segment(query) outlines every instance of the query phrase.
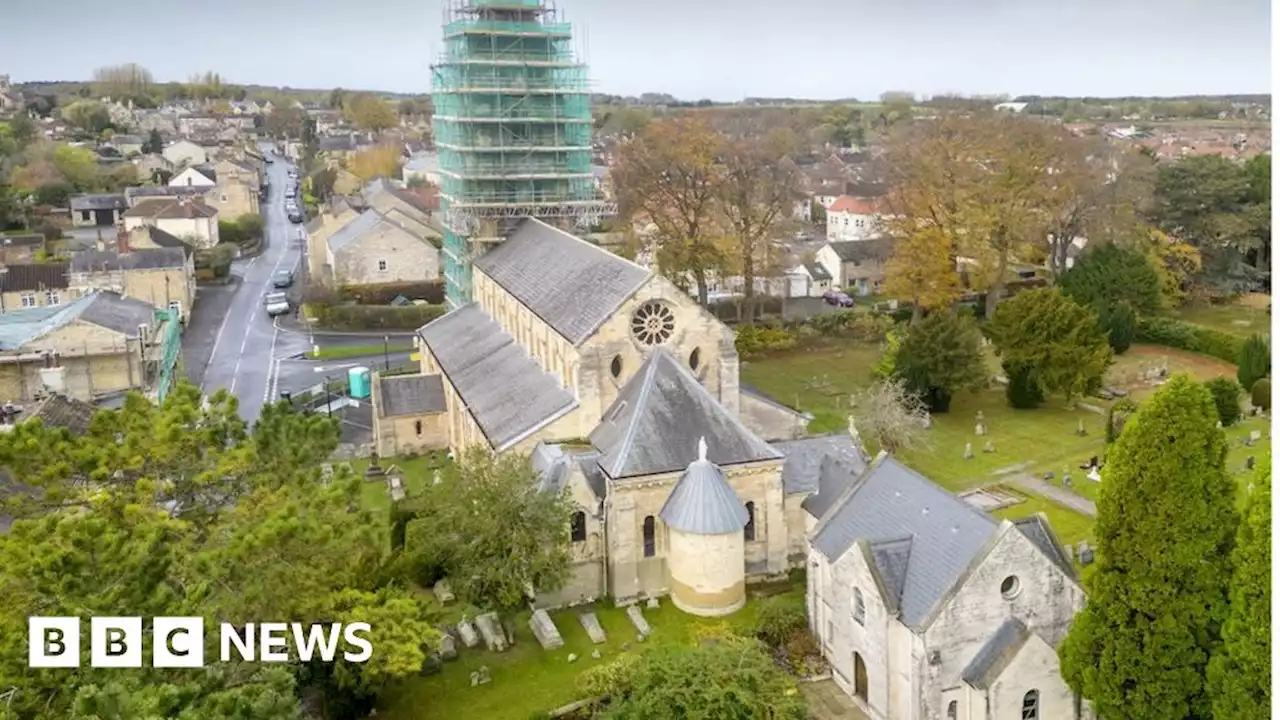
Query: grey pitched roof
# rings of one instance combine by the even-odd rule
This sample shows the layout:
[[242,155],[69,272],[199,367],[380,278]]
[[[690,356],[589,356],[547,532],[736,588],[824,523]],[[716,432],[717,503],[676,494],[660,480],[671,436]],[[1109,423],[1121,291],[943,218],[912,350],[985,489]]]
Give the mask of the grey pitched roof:
[[700,440],[699,458],[690,463],[672,490],[658,515],[669,527],[682,532],[703,535],[715,535],[741,532],[749,520],[749,515],[743,503],[729,484],[720,468],[706,459],[706,445]]
[[832,249],[843,262],[851,262],[860,263],[870,261],[886,261],[891,257],[893,248],[892,239],[887,237],[879,237],[862,240],[834,242],[828,243]]
[[810,263],[805,263],[804,266],[811,277],[815,280],[831,280],[832,278],[828,271],[820,263],[812,262]]
[[87,250],[74,254],[69,265],[71,272],[80,273],[127,270],[144,270],[181,268],[185,266],[186,254],[183,249],[176,247],[160,247],[162,248],[134,250],[126,253],[98,250]]
[[1031,516],[1015,520],[1013,524],[1021,532],[1069,577],[1076,578],[1076,570],[1067,557],[1044,515],[1038,513]]
[[607,490],[607,484],[605,476],[599,465],[600,452],[592,450],[574,455],[584,475],[588,485],[598,499],[604,500]]
[[0,246],[6,247],[21,246],[33,247],[42,245],[45,241],[45,237],[41,234],[37,233],[11,234],[6,234],[0,233]]
[[368,210],[349,222],[341,228],[328,237],[327,243],[332,251],[336,253],[354,242],[362,235],[371,230],[381,222],[382,218],[376,211]]
[[577,406],[576,398],[561,386],[557,377],[547,372],[474,302],[458,308],[419,329],[418,333],[451,384],[492,446],[500,452]]
[[446,408],[442,379],[439,375],[399,375],[399,376],[379,376],[381,402],[379,408],[380,416],[384,417],[444,412]]
[[1000,675],[1030,637],[1031,633],[1023,623],[1014,617],[1004,622],[979,650],[962,672],[961,677],[965,682],[978,689],[987,689]]
[[786,494],[813,492],[820,491],[820,469],[828,456],[842,461],[852,476],[860,475],[867,465],[857,450],[851,437],[847,432],[828,435],[773,442],[772,446],[786,458],[782,473],[783,486]]
[[612,479],[682,471],[697,457],[690,438],[706,438],[709,460],[722,466],[782,458],[782,454],[754,434],[712,396],[679,360],[664,348],[656,346],[621,391],[588,439],[601,453],[600,466]]
[[909,566],[913,541],[910,537],[878,541],[868,544],[871,560],[878,574],[891,610],[896,611],[900,608],[903,590],[906,585],[907,570]]
[[476,260],[474,266],[482,271],[575,346],[584,341],[652,276],[649,270],[534,218],[523,220],[508,239]]
[[192,246],[182,239],[155,226],[145,225],[138,229],[145,230],[152,243],[163,248],[176,248],[182,250],[184,254],[188,254],[194,250]]
[[0,292],[18,292],[41,291],[49,289],[64,289],[70,286],[67,275],[69,264],[65,262],[59,263],[19,263],[6,265],[5,272],[0,273]]
[[82,320],[123,334],[130,337],[136,337],[140,325],[151,325],[156,319],[156,308],[141,300],[121,296],[115,292],[103,291],[88,296],[89,302],[79,316]]
[[817,492],[805,498],[801,504],[802,508],[816,519],[821,520],[866,469],[865,463],[860,457],[855,461],[847,461],[843,458],[830,454],[822,457],[817,472]]
[[70,207],[72,211],[95,210],[127,210],[127,203],[123,194],[91,194],[89,195],[78,195],[70,198]]
[[975,509],[891,457],[884,457],[872,465],[825,516],[812,538],[813,546],[833,563],[859,540],[873,542],[913,537],[913,544],[903,584],[900,607],[902,622],[913,629],[920,629],[930,616],[937,603],[943,599],[996,532],[998,525],[991,517]]

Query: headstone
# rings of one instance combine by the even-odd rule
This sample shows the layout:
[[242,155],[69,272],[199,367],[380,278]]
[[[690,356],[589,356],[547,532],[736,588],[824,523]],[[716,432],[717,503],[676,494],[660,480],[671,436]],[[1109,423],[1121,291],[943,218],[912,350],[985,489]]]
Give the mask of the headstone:
[[648,599],[646,604],[649,609],[656,609],[660,608],[660,602],[658,597],[652,597]]
[[594,659],[599,659],[601,658],[601,654],[599,650],[593,650],[590,656]]
[[580,613],[578,617],[581,624],[588,634],[592,642],[596,644],[601,644],[606,642],[607,636],[594,612],[587,611]]
[[1064,473],[1063,478],[1063,485],[1068,488],[1072,487],[1072,482],[1071,477],[1069,473]]
[[921,424],[924,429],[930,429],[933,424],[932,414],[926,413],[921,419]]
[[1100,482],[1102,478],[1096,467],[1092,467],[1089,471],[1086,477],[1090,480],[1096,482]]
[[1216,427],[1217,429],[1221,429],[1223,428],[1223,424],[1221,420],[1220,420],[1216,422]]
[[995,453],[996,449],[992,440],[988,440],[983,449],[983,452],[988,454]]
[[1094,560],[1094,549],[1086,544],[1079,552],[1079,560],[1082,565],[1086,566],[1091,565]]
[[968,460],[974,457],[973,451],[972,444],[967,442],[964,449],[964,459]]
[[441,579],[434,584],[433,591],[435,596],[441,605],[447,605],[455,601],[455,596],[447,579]]
[[1262,435],[1261,431],[1257,430],[1250,431],[1249,439],[1254,442],[1261,440]]
[[491,612],[476,616],[475,624],[487,648],[491,651],[502,652],[507,649],[507,637],[499,619],[495,613]]
[[433,476],[432,485],[439,485],[441,481],[441,477],[439,469],[435,469],[433,472]]
[[1251,455],[1246,458],[1246,470],[1254,470],[1256,463],[1256,457]]
[[384,472],[379,463],[379,459],[377,453],[373,452],[370,457],[370,463],[365,472],[366,479],[371,479],[383,476]]
[[1082,437],[1087,435],[1087,431],[1084,424],[1082,417],[1081,419],[1078,419],[1078,425],[1076,433],[1077,435]]
[[442,669],[442,659],[439,654],[432,652],[425,657],[419,671],[422,676],[431,675],[440,673]]
[[1074,547],[1068,544],[1062,546],[1065,553],[1066,557],[1069,562],[1074,560]]
[[480,638],[474,625],[464,617],[457,625],[457,629],[460,637],[465,647],[470,648],[476,647],[480,642]]
[[567,658],[567,662],[571,663],[575,662],[578,658],[577,654],[573,653],[570,653]]
[[491,679],[489,669],[485,666],[481,666],[479,669],[471,673],[471,683],[472,687],[489,683]]
[[636,638],[637,642],[641,642],[642,643],[646,641],[647,636],[642,633],[638,633]]
[[1046,471],[1044,474],[1043,479],[1047,481],[1055,479],[1055,473],[1052,471]]
[[406,494],[403,485],[401,477],[398,473],[386,475],[387,490],[390,497],[393,502],[398,502],[404,500]]
[[641,636],[646,636],[651,633],[651,629],[647,621],[642,614],[641,608],[637,605],[631,605],[627,607],[626,612],[632,623],[639,632]]
[[986,428],[984,423],[980,422],[975,425],[974,431],[976,436],[984,436],[986,433]]
[[1253,447],[1254,443],[1254,439],[1250,436],[1246,436],[1243,440],[1243,446],[1248,447]]
[[442,660],[449,661],[455,660],[458,656],[458,653],[455,638],[450,634],[442,634],[439,653]]
[[545,609],[539,609],[534,611],[529,621],[530,629],[545,651],[555,649],[563,646],[564,642],[556,626]]

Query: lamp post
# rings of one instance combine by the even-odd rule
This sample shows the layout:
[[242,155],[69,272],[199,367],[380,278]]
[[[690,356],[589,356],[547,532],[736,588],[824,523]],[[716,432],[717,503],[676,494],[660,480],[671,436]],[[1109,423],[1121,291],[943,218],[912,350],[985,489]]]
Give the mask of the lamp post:
[[389,336],[384,334],[384,371],[389,371]]
[[332,381],[331,376],[325,375],[325,382],[326,408],[329,417],[332,417],[332,399],[330,391],[330,385]]

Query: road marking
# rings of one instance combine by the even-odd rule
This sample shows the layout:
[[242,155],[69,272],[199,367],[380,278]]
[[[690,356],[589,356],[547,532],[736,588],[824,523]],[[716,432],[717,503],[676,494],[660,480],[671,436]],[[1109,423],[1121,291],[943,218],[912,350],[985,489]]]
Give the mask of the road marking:
[[[206,375],[208,366],[213,363],[218,348],[225,331],[226,325],[232,314],[228,306],[228,311],[219,327],[213,348],[206,366]],[[202,393],[206,391],[206,379],[202,377],[201,388]],[[234,304],[234,292],[231,303]]]

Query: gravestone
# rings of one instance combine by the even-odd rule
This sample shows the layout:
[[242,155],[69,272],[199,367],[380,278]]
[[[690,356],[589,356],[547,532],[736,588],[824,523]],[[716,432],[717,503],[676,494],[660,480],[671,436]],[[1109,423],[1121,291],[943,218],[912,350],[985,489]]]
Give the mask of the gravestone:
[[984,423],[978,422],[980,423],[975,424],[975,428],[974,431],[976,436],[984,436],[986,433],[986,427]]
[[425,676],[437,674],[441,672],[443,663],[441,656],[437,653],[433,652],[427,654],[419,670],[420,674]]
[[370,463],[365,472],[365,476],[366,480],[371,480],[384,476],[384,470],[380,467],[377,453],[373,452],[370,456]]
[[441,579],[434,584],[433,589],[433,593],[441,605],[447,605],[455,601],[455,596],[447,579]]
[[1055,477],[1055,473],[1052,471],[1046,471],[1044,474],[1043,479],[1047,481],[1053,480]]
[[1216,427],[1217,429],[1221,429],[1223,428],[1223,424],[1221,420],[1220,420],[1216,422]]
[[457,659],[458,653],[455,639],[452,635],[447,633],[442,635],[441,640],[439,654],[442,660],[449,661]]
[[1249,439],[1254,442],[1261,440],[1262,435],[1261,431],[1257,430],[1250,431]]
[[921,418],[921,424],[924,429],[929,429],[932,427],[933,423],[932,415],[927,413]]
[[1077,554],[1079,561],[1082,565],[1087,565],[1091,564],[1094,558],[1094,551],[1087,541],[1081,541],[1078,543],[1077,550]]
[[1096,482],[1100,482],[1102,478],[1099,473],[1097,467],[1092,467],[1087,474],[1087,478],[1092,481]]
[[599,650],[592,650],[591,657],[594,659],[600,659],[602,656]]
[[658,597],[652,597],[648,599],[646,604],[649,609],[660,609],[660,602]]
[[393,502],[398,502],[404,500],[406,494],[404,488],[401,476],[397,470],[386,475],[387,490],[390,497]]
[[973,458],[974,456],[972,444],[967,442],[964,449],[964,459],[968,460]]
[[433,476],[432,485],[439,485],[441,481],[440,469],[435,469],[433,472]]
[[480,638],[474,625],[469,620],[464,617],[457,625],[457,629],[460,637],[465,647],[470,648],[475,648],[480,642]]
[[1254,470],[1256,463],[1256,457],[1251,455],[1246,458],[1246,470]]
[[992,440],[988,440],[983,449],[983,452],[988,454],[995,453],[996,449]]
[[506,634],[496,613],[490,612],[477,616],[475,624],[487,648],[494,652],[504,652],[508,646]]
[[490,672],[487,666],[481,666],[479,669],[471,673],[471,683],[472,687],[489,683],[491,680]]
[[1082,437],[1087,435],[1087,431],[1084,424],[1082,417],[1081,419],[1078,419],[1078,424],[1076,432],[1077,435]]
[[1069,473],[1064,473],[1063,478],[1063,483],[1064,487],[1071,488],[1072,486],[1072,482],[1071,477]]
[[545,609],[537,609],[532,615],[529,621],[530,629],[544,650],[552,650],[563,646],[564,642],[556,626]]
[[575,662],[578,658],[577,654],[573,653],[570,653],[567,658],[567,662],[571,663]]
[[626,612],[629,618],[638,631],[641,637],[647,636],[651,633],[651,629],[647,621],[642,614],[641,608],[637,605],[629,605]]
[[588,634],[592,642],[596,644],[601,644],[607,641],[607,636],[594,612],[587,611],[580,613],[578,617],[581,624]]

